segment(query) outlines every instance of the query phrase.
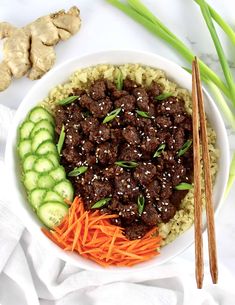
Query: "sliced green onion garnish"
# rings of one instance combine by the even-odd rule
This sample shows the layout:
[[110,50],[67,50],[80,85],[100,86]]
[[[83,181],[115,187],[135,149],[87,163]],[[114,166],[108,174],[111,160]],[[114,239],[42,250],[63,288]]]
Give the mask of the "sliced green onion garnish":
[[142,215],[144,209],[145,203],[145,198],[141,195],[139,195],[137,201],[138,207],[138,211],[139,215]]
[[65,129],[63,124],[61,130],[61,131],[57,145],[56,144],[57,148],[58,154],[61,155],[61,151],[64,143],[65,137]]
[[133,161],[116,161],[115,164],[121,167],[128,168],[134,168],[138,166],[138,163],[137,163]]
[[164,150],[166,146],[166,144],[161,144],[156,151],[153,156],[153,158],[158,157],[159,157]]
[[106,123],[112,120],[120,113],[121,109],[122,108],[118,108],[116,109],[111,112],[104,118],[103,123]]
[[156,100],[161,101],[167,98],[172,96],[172,93],[168,92],[164,93],[162,93],[162,94],[155,97]]
[[122,73],[120,69],[118,69],[118,73],[117,78],[115,84],[116,82],[116,87],[118,90],[122,90],[123,86],[123,77]]
[[190,147],[192,143],[192,140],[187,140],[178,152],[177,154],[179,157],[185,154],[185,153]]
[[92,209],[99,208],[100,208],[108,203],[112,198],[104,198],[98,201],[91,207]]
[[66,98],[58,101],[57,104],[59,105],[63,105],[61,106],[67,105],[71,103],[77,99],[78,98],[80,97],[78,96],[70,96]]
[[184,182],[181,183],[175,186],[175,189],[178,190],[188,190],[192,189],[192,185]]
[[86,172],[88,168],[89,167],[83,166],[79,167],[76,167],[71,171],[68,173],[68,176],[73,177],[80,175]]
[[136,113],[140,116],[146,118],[150,118],[150,116],[148,112],[140,111],[141,110],[136,110]]

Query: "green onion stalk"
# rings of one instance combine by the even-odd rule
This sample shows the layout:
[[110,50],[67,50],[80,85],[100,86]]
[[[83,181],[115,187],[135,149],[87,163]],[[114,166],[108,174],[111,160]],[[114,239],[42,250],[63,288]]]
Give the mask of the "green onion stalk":
[[223,112],[224,117],[226,121],[231,123],[229,125],[233,128],[231,129],[235,130],[235,118],[234,114],[231,111],[222,94],[218,87],[211,81],[209,80],[204,80],[208,87],[210,91],[216,99],[217,105],[221,112]]
[[[234,44],[235,46],[235,32],[233,30],[225,21],[209,4],[207,4],[211,16],[218,25],[219,25],[229,38],[233,45]],[[194,0],[194,1],[200,5],[200,0]]]
[[[235,86],[232,75],[224,54],[223,50],[216,32],[213,25],[213,24],[209,26],[213,27],[212,31],[214,31],[215,36],[214,41],[215,45],[218,45],[221,60],[220,61],[224,71],[226,73],[230,90],[229,97],[218,83],[214,79],[210,77],[210,74],[205,73],[204,74],[202,70],[202,75],[204,79],[208,79],[207,83],[216,84],[218,88],[224,92],[234,103],[235,99]],[[128,4],[135,10],[150,21],[156,24],[156,26],[161,27],[165,32],[176,40],[181,44],[183,44],[159,19],[155,16],[138,0],[128,0]],[[218,89],[216,91],[214,84],[213,89],[213,93],[217,92],[218,96],[215,95],[219,101],[220,110],[225,113],[225,118],[227,118],[230,125],[234,128],[235,123],[235,119],[233,114],[226,103]],[[208,5],[208,9],[209,9],[212,15],[215,20],[222,28],[235,45],[235,34],[231,27],[225,22],[213,8]],[[203,0],[194,0],[199,4],[206,1]],[[200,65],[204,65],[204,63],[200,61]],[[188,48],[188,52],[192,53],[191,52]],[[211,24],[212,22],[207,21]],[[186,46],[183,47],[187,48]]]
[[[177,52],[189,62],[191,63],[195,56],[187,46],[182,42],[155,16],[138,0],[127,0],[128,5],[123,3],[118,0],[106,0],[110,3],[116,7],[141,24],[150,31],[156,36],[159,37],[175,48]],[[221,79],[205,64],[200,60],[199,63],[202,77],[211,80],[230,100],[231,98],[230,91]],[[231,112],[227,107],[225,112]],[[234,121],[227,122],[232,125]],[[232,113],[228,116],[232,118]]]
[[229,193],[232,187],[235,180],[235,153],[233,153],[232,159],[230,167],[230,170],[229,177],[225,193],[225,196],[226,198]]
[[234,105],[235,107],[235,85],[232,74],[227,61],[226,58],[223,48],[218,36],[211,17],[210,13],[209,8],[205,0],[198,0],[197,2],[200,6],[202,14],[206,23],[210,33],[216,49],[218,56],[227,84],[228,87],[230,91],[230,98]]
[[[224,118],[226,122],[228,122],[231,127],[235,130],[235,116],[230,109],[223,95],[217,86],[211,81],[204,77],[202,77],[202,79],[207,85],[210,91],[214,96],[216,99],[217,105],[220,111],[223,112]],[[188,68],[184,67],[182,68],[191,74],[192,72],[192,70]]]
[[[194,0],[200,7],[215,46],[225,78],[226,84],[222,81],[218,75],[213,71],[201,60],[199,62],[202,79],[205,81],[215,97],[218,105],[229,125],[235,130],[235,120],[233,112],[230,109],[224,98],[223,94],[229,99],[231,100],[233,106],[235,106],[235,84],[221,44],[213,23],[212,18],[214,19],[216,23],[220,26],[227,35],[233,44],[235,45],[235,34],[232,29],[212,7],[207,4],[205,0]],[[127,0],[126,4],[117,0],[106,0],[111,4],[142,25],[156,36],[162,39],[170,45],[185,59],[191,64],[191,63],[195,56],[191,50],[175,35],[153,14],[142,4],[140,0]],[[235,178],[235,155],[233,155],[227,192],[231,187]]]
[[[187,46],[183,43],[172,33],[153,15],[149,12],[153,16],[155,17],[155,22],[153,22],[148,18],[144,15],[142,15],[142,8],[144,7],[147,12],[149,10],[138,0],[132,1],[128,0],[127,2],[133,4],[130,6],[123,3],[118,0],[106,0],[110,3],[116,7],[141,24],[156,36],[164,40],[174,48],[178,51],[178,53],[184,57],[187,61],[191,63],[195,56]],[[201,73],[206,77],[210,78],[223,92],[230,99],[230,93],[227,87],[221,79],[204,63],[200,60],[199,62]],[[139,9],[139,3],[141,6]],[[135,6],[135,9],[131,8]]]
[[[209,6],[205,0],[194,0],[199,4],[201,11],[210,33],[222,68],[229,90],[230,88],[231,100],[235,106],[235,85],[232,74],[227,61],[222,45],[220,41],[213,23],[212,18],[218,23],[228,36],[233,43],[235,42],[234,38],[235,34],[231,28],[227,24],[212,7]],[[224,114],[231,119],[233,130],[234,128],[235,120],[232,114],[230,118],[230,113],[229,108],[224,107],[223,98],[221,94],[218,89],[213,83],[209,82],[209,86],[212,91],[216,94],[218,104],[223,105]],[[228,182],[225,194],[227,196],[235,180],[235,153],[233,153],[232,160],[230,167],[229,179]]]

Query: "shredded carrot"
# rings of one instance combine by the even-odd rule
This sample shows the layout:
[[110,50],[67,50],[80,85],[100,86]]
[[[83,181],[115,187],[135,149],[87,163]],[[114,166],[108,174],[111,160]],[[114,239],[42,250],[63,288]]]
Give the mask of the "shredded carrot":
[[82,242],[83,245],[85,245],[87,239],[88,233],[88,225],[89,221],[88,217],[88,213],[86,211],[85,216],[86,216],[85,219],[84,228],[84,232]]
[[74,251],[75,247],[78,242],[79,235],[81,230],[81,224],[79,221],[76,227],[75,233],[72,246],[72,251]]
[[109,223],[111,219],[118,217],[117,215],[100,214],[99,210],[91,211],[85,211],[82,199],[77,196],[72,203],[67,200],[66,201],[70,206],[68,215],[63,220],[60,225],[49,231],[42,227],[42,232],[50,239],[60,247],[67,251],[73,251],[77,252],[82,256],[92,260],[102,266],[107,267],[111,265],[122,266],[131,266],[150,259],[159,254],[158,250],[161,244],[161,237],[157,231],[157,227],[150,230],[143,238],[135,240],[128,240],[126,236],[123,233],[123,228]]
[[118,227],[117,227],[113,235],[108,251],[106,258],[106,262],[107,261],[110,259],[114,245],[114,243],[118,235]]

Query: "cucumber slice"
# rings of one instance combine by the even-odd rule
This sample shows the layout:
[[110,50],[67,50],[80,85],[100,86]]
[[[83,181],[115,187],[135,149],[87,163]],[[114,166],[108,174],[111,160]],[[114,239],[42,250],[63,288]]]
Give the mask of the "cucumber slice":
[[30,136],[31,132],[33,129],[35,125],[33,122],[25,120],[27,121],[23,122],[23,123],[20,128],[20,136],[21,140],[28,139]]
[[54,128],[51,122],[46,119],[44,119],[40,121],[34,125],[34,127],[31,132],[30,136],[33,137],[35,136],[36,132],[40,130],[41,129],[45,129],[49,131],[52,136],[54,135]]
[[34,164],[37,159],[37,156],[32,154],[30,154],[26,156],[23,161],[23,169],[25,172],[33,169]]
[[67,200],[72,201],[73,199],[74,191],[71,182],[68,180],[63,180],[57,184],[56,185],[53,190],[57,192],[59,194],[64,198],[69,199]]
[[38,179],[37,184],[37,185],[39,188],[43,188],[50,189],[54,187],[56,183],[54,179],[50,176],[47,174],[41,174]]
[[59,181],[66,179],[66,174],[64,169],[63,166],[59,166],[59,167],[53,170],[49,173],[52,178],[57,182],[61,182]]
[[47,192],[45,189],[35,188],[37,189],[33,189],[30,193],[29,196],[29,200],[34,209],[35,210],[37,211],[39,207],[43,202],[44,199]]
[[34,170],[39,173],[43,173],[51,171],[54,167],[53,163],[48,159],[44,157],[42,157],[38,158],[35,162],[34,166]]
[[59,157],[57,153],[56,154],[54,153],[49,153],[44,156],[51,161],[53,163],[54,167],[58,167],[60,165],[59,161]]
[[59,225],[63,219],[68,213],[68,208],[66,205],[59,202],[53,201],[45,203],[39,207],[37,214],[40,219],[47,227],[52,228]]
[[48,141],[45,141],[41,143],[36,151],[37,154],[42,155],[50,153],[58,154],[57,153],[56,145],[50,140],[46,140]]
[[47,191],[45,197],[43,198],[44,202],[55,201],[59,202],[64,203],[64,199],[57,193],[54,191]]
[[46,119],[52,123],[53,125],[54,123],[54,119],[52,115],[44,108],[39,106],[40,107],[37,107],[33,108],[29,114],[29,120],[30,120],[35,123],[36,123],[44,119]]
[[18,150],[20,158],[23,159],[26,155],[27,154],[31,152],[31,141],[29,140],[24,140],[20,142],[18,146]]
[[36,151],[38,147],[39,147],[41,143],[45,141],[50,140],[52,141],[53,139],[53,137],[47,129],[40,129],[35,135],[32,139],[32,151]]
[[37,187],[37,182],[38,184],[39,177],[38,173],[34,172],[36,171],[31,170],[29,171],[27,171],[24,176],[23,181],[24,184],[27,190],[30,191]]

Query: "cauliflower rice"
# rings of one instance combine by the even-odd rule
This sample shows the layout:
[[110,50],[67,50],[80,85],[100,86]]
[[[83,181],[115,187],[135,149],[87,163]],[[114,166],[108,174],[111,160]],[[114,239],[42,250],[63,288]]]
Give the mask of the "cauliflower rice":
[[[156,69],[151,67],[138,64],[126,64],[118,66],[110,65],[101,65],[80,69],[73,74],[66,83],[57,86],[51,90],[47,98],[46,98],[40,103],[52,111],[56,104],[56,101],[66,98],[71,93],[73,88],[86,89],[97,79],[104,78],[113,81],[115,80],[120,69],[124,78],[128,77],[139,84],[147,87],[154,81],[162,85],[164,92],[171,92],[175,96],[181,97],[185,102],[185,106],[188,113],[192,114],[192,102],[190,93],[185,89],[180,88],[173,82],[167,79],[165,73],[161,70]],[[194,221],[194,199],[193,195],[194,191],[192,188],[181,202],[180,208],[172,219],[167,223],[163,223],[159,224],[159,232],[163,239],[162,245],[168,244],[177,238],[181,234],[191,227]],[[214,130],[207,124],[208,141],[211,165],[211,172],[213,184],[215,179],[217,171],[217,164],[219,153],[216,147],[216,135]],[[205,193],[204,186],[202,186],[202,195],[205,199]]]

